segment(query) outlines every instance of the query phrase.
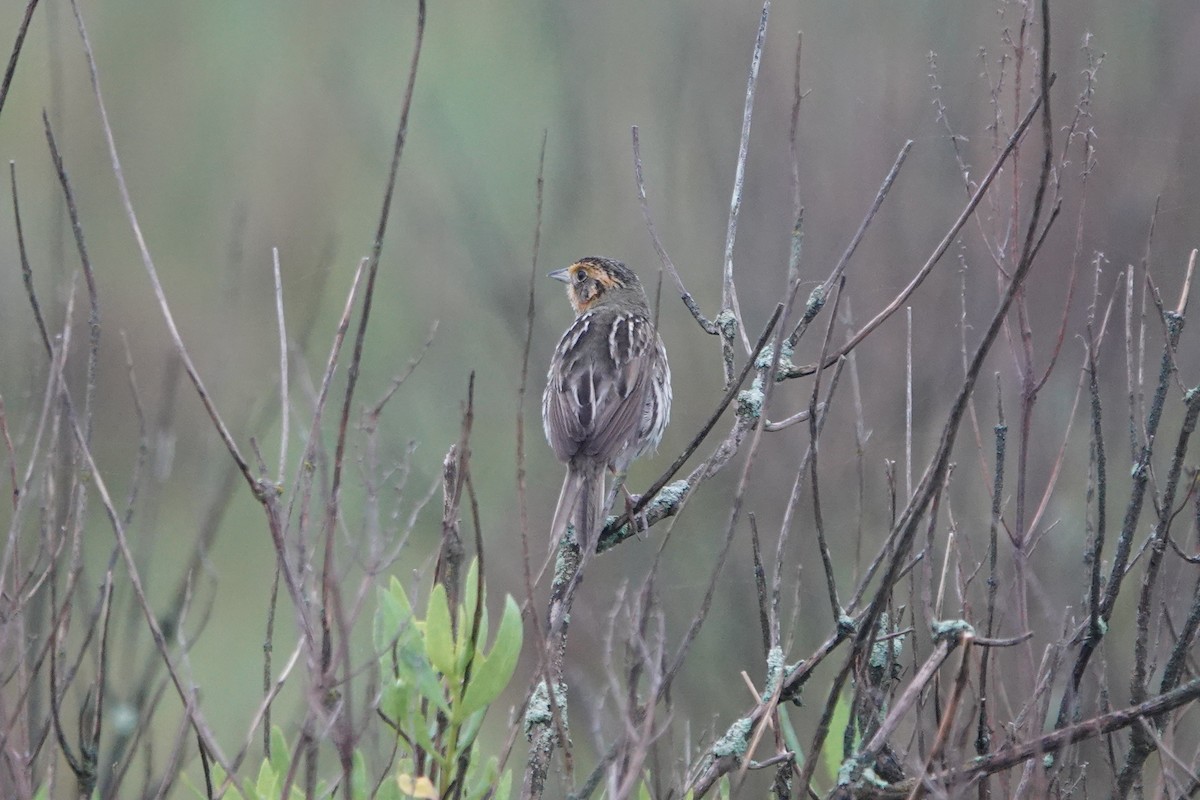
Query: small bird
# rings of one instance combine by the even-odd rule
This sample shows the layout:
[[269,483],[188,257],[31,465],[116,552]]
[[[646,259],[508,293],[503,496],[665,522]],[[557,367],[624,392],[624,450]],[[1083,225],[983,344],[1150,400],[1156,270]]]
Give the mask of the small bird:
[[665,349],[652,321],[646,294],[637,276],[625,264],[607,257],[586,257],[547,276],[567,284],[567,294],[577,318],[564,333],[553,354],[543,395],[542,412],[545,435],[559,460],[568,465],[551,529],[552,542],[558,541],[569,523],[574,524],[576,540],[585,559],[595,552],[611,498],[605,499],[605,471],[611,469],[620,482],[634,459],[658,446],[669,420],[671,401],[670,371]]

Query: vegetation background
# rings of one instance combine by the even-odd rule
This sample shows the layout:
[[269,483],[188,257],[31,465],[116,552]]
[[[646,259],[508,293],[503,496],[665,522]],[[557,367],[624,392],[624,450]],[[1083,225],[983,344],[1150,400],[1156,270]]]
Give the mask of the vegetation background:
[[[445,449],[457,439],[469,372],[476,372],[473,474],[481,508],[491,596],[522,595],[514,445],[540,140],[548,132],[540,262],[547,270],[592,253],[623,258],[653,287],[659,270],[635,195],[629,129],[637,124],[658,231],[691,292],[710,315],[719,308],[721,263],[749,60],[761,7],[756,1],[433,2],[363,364],[361,402],[380,398],[438,324],[424,360],[381,419],[382,462],[400,464],[415,441],[403,512],[438,482]],[[126,179],[185,341],[237,440],[277,452],[279,426],[252,427],[275,397],[278,359],[270,248],[279,248],[289,330],[312,331],[301,360],[317,378],[354,268],[373,238],[412,44],[416,4],[377,0],[166,3],[108,0],[83,6]],[[977,173],[992,161],[990,79],[1025,6],[930,0],[903,3],[819,1],[773,4],[756,105],[734,267],[751,339],[776,305],[788,259],[792,209],[788,145],[796,32],[803,29],[800,189],[805,208],[802,298],[830,272],[906,139],[916,144],[847,275],[854,318],[869,318],[909,280],[962,207],[966,191],[937,99]],[[139,444],[120,335],[127,337],[151,424],[152,468],[133,525],[152,601],[173,593],[204,516],[233,465],[190,388],[179,383],[169,340],[119,203],[70,6],[45,0],[35,17],[0,123],[0,159],[15,162],[36,285],[55,328],[78,262],[42,128],[46,109],[70,173],[98,282],[103,336],[94,451],[117,496],[123,496]],[[1070,197],[1028,284],[1038,357],[1046,362],[1062,310],[1079,220],[1084,263],[1102,262],[1101,297],[1113,292],[1119,271],[1144,260],[1151,217],[1158,205],[1149,269],[1166,298],[1176,298],[1200,225],[1200,15],[1191,1],[1059,0],[1053,4],[1058,124],[1066,124],[1088,63],[1083,41],[1103,57],[1091,110],[1097,154],[1084,205]],[[255,499],[238,487],[195,584],[212,614],[185,664],[218,737],[237,742],[260,695],[265,612],[275,554]],[[857,351],[868,439],[864,512],[859,519],[853,403],[834,407],[822,445],[826,522],[843,582],[852,581],[859,525],[870,552],[889,528],[884,460],[905,464],[904,318],[899,314]],[[996,305],[996,276],[971,228],[910,302],[913,310],[914,471],[921,474],[961,372],[960,319],[979,324]],[[741,537],[719,585],[713,611],[674,693],[674,716],[719,733],[749,702],[737,673],[763,677],[749,546]],[[39,410],[46,366],[22,286],[9,198],[0,199],[0,392],[19,451]],[[715,405],[723,384],[717,344],[699,330],[666,282],[660,319],[675,382],[674,418],[658,459],[636,466],[630,482],[642,487],[679,452]],[[1081,607],[1082,565],[1088,440],[1076,437],[1039,532],[1037,595],[1043,608]],[[659,585],[669,631],[683,631],[703,593],[736,476],[728,471],[698,494],[677,524]],[[606,691],[601,640],[615,587],[639,580],[659,541],[655,532],[595,561],[575,605],[568,674],[581,699]],[[1067,424],[1084,347],[1071,337],[1038,405],[1030,476],[1045,481]],[[803,567],[793,658],[807,654],[829,634],[831,621],[805,499],[787,557]],[[808,433],[804,425],[768,437],[747,503],[763,531],[774,531]],[[563,472],[541,440],[538,403],[525,403],[533,550],[539,556]],[[980,559],[991,505],[972,436],[960,436],[953,513]],[[539,281],[531,360],[535,387],[570,313],[558,283]],[[409,584],[427,573],[441,527],[437,500],[423,511],[393,571]],[[1107,421],[1114,442],[1125,442],[1123,354],[1116,343],[1101,354],[1101,384],[1118,388]],[[95,586],[113,542],[96,504],[87,536],[85,586]],[[488,721],[488,740],[500,742],[524,685],[517,680]],[[1013,358],[1002,342],[983,371],[1000,373],[1007,403],[1016,404]],[[775,396],[777,418],[805,407],[811,383],[794,380]],[[1195,328],[1180,343],[1179,370],[1189,386],[1200,372]],[[1068,309],[1071,331],[1082,331],[1093,281],[1088,271]],[[0,44],[10,45],[25,3],[0,6]],[[586,701],[574,704],[577,746],[593,726]],[[346,530],[358,530],[360,485],[345,500]],[[1127,674],[1131,651],[1108,652],[1111,675]],[[795,362],[815,361],[820,337],[809,336]],[[994,409],[994,384],[981,380],[979,408]],[[290,651],[296,632],[280,625],[276,651]],[[1061,616],[1034,619],[1047,633],[1061,626]],[[137,672],[117,669],[114,691]],[[279,708],[301,708],[293,689]],[[1164,427],[1177,430],[1178,404]]]

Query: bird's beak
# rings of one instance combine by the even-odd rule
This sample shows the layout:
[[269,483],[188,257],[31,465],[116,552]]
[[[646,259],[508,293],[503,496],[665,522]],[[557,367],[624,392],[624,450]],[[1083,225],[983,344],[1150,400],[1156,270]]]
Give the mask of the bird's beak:
[[548,273],[547,277],[566,283],[570,283],[570,267],[566,267]]

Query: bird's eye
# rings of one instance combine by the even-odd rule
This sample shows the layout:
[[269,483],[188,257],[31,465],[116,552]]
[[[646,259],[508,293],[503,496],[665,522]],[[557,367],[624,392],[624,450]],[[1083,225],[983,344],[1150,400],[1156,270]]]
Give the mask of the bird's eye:
[[587,278],[587,273],[584,269],[579,269],[575,274],[575,280],[580,283],[584,282]]

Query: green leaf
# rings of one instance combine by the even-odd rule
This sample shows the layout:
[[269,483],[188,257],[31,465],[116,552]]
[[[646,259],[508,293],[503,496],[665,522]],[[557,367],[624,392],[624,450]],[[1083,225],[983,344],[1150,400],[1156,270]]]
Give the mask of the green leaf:
[[270,741],[271,750],[270,762],[275,775],[286,775],[290,768],[290,748],[282,730],[278,725],[273,725],[271,731]]
[[411,695],[411,685],[402,680],[396,680],[382,688],[379,704],[379,709],[389,720],[403,727],[409,716]]
[[429,660],[436,669],[452,681],[456,677],[455,662],[455,646],[451,624],[451,620],[445,588],[442,584],[435,584],[429,598],[425,627],[425,649]]
[[482,768],[478,768],[478,761],[473,761],[467,777],[465,797],[469,800],[479,800],[488,795],[488,791],[493,791],[492,800],[498,800],[500,787],[498,786],[500,781],[498,759],[494,756],[487,759]]
[[258,797],[265,798],[269,798],[278,796],[278,790],[277,788],[278,778],[269,760],[264,760],[261,765],[255,785],[255,791]]
[[[821,751],[822,761],[830,781],[836,784],[843,760],[849,757],[851,753],[840,753],[841,748],[833,747],[826,747]],[[838,699],[831,719],[830,726],[830,731],[844,731],[850,720],[851,706],[844,692]],[[856,746],[859,737],[856,732],[855,740]]]
[[472,672],[478,662],[483,650],[483,643],[487,642],[488,626],[488,615],[485,607],[481,613],[479,630],[475,637],[475,648],[471,647],[473,618],[464,607],[460,609],[459,614],[460,621],[459,632],[460,632],[456,666],[457,674],[462,675],[466,674],[468,662],[472,664]]
[[497,784],[495,792],[493,796],[493,800],[509,800],[512,788],[512,770],[504,772]]
[[[479,597],[478,586],[478,561],[474,558],[469,567],[464,587],[464,595],[457,611],[457,617],[459,621],[460,643],[458,650],[458,674],[465,674],[467,662],[474,662],[470,646],[465,646],[470,643],[477,601]],[[474,638],[477,644],[487,641],[488,631],[488,616],[485,602],[480,611],[480,628]]]
[[[189,774],[185,773],[182,774],[182,781],[183,785],[199,798],[202,800],[208,800],[208,794],[206,789],[203,790],[196,785]],[[35,796],[34,800],[49,800],[46,793],[47,789],[44,785]]]
[[[448,712],[449,708],[445,698],[443,686],[426,653],[426,641],[415,620],[409,618],[399,631],[390,635],[387,642],[388,650],[381,655],[381,672],[384,678],[386,689],[389,679],[397,686],[407,687],[410,691],[407,699],[397,694],[391,698],[391,710],[399,714],[405,714],[400,708],[408,709],[412,701],[411,689],[415,689],[444,712]],[[390,718],[400,722],[405,721],[388,713]],[[389,600],[381,597],[382,603],[391,603],[395,599]],[[393,579],[393,588],[399,588]]]
[[486,797],[490,800],[498,800],[507,794],[507,788],[501,785],[502,781],[506,781],[510,775],[500,776],[499,771],[498,759],[493,755],[480,767],[479,758],[472,760],[466,779],[464,796],[465,800],[481,800]]
[[519,608],[511,596],[507,596],[503,616],[491,652],[485,657],[477,657],[470,683],[456,712],[459,719],[463,719],[478,710],[485,708],[494,701],[508,684],[515,670],[520,653],[523,637],[523,630]]
[[[430,626],[421,624],[414,616],[406,595],[399,581],[393,577],[387,590],[378,592],[379,607],[375,616],[375,643],[380,652],[380,666],[384,684],[380,707],[388,717],[400,724],[406,724],[410,716],[414,690],[444,713],[450,713],[443,685],[432,665],[425,630]],[[443,623],[448,619],[444,590],[434,591],[442,597],[440,605]],[[444,635],[440,647],[446,651],[445,638],[449,632],[448,626],[442,624],[441,631]],[[439,606],[435,599],[431,597],[431,609]],[[439,628],[436,620],[432,627]]]
[[397,781],[394,778],[384,779],[375,796],[374,800],[403,800]]
[[361,750],[355,750],[353,757],[353,763],[350,777],[351,799],[356,800],[368,800],[370,795],[371,783],[368,778],[364,756]]
[[[476,637],[477,645],[481,647],[481,643],[486,642],[489,634],[489,617],[486,605],[481,610],[479,631]],[[464,628],[468,633],[469,638],[471,627]],[[468,625],[473,624],[473,617],[471,621]]]
[[795,731],[786,708],[779,707],[779,717],[784,738],[784,741],[789,750],[795,754],[795,760],[797,764],[804,764],[804,759],[803,750]]
[[405,627],[395,639],[392,649],[383,656],[382,666],[384,675],[392,675],[396,679],[415,684],[422,673],[434,674],[425,650],[425,641],[422,627],[414,620],[412,624]]
[[401,658],[404,664],[401,670],[402,674],[408,675],[412,685],[419,691],[421,695],[436,705],[438,709],[448,714],[450,709],[446,699],[444,687],[429,662],[424,652],[414,649],[401,651]]
[[467,576],[464,585],[464,590],[461,602],[461,607],[468,619],[473,617],[474,612],[478,598],[477,588],[478,576],[478,559],[472,559],[468,569]]
[[459,749],[464,750],[472,746],[481,727],[486,711],[486,709],[477,712],[473,715],[467,717],[460,730],[458,743]]
[[378,607],[374,622],[374,642],[377,650],[381,652],[389,650],[401,631],[411,626],[413,621],[413,613],[405,592],[402,586],[396,578],[392,577],[388,590],[380,589],[378,593]]
[[418,746],[425,750],[430,757],[436,758],[438,754],[437,749],[433,743],[428,724],[423,720],[419,720],[410,728],[406,730],[409,735]]
[[[212,781],[213,785],[220,785],[225,782],[227,775],[219,764],[214,763],[211,765]],[[248,800],[235,786],[231,785],[224,796],[230,800]],[[252,793],[249,797],[249,800],[258,800],[257,795]],[[201,796],[206,798],[208,797],[207,790],[201,792]],[[247,790],[253,792],[253,787],[246,786]]]

